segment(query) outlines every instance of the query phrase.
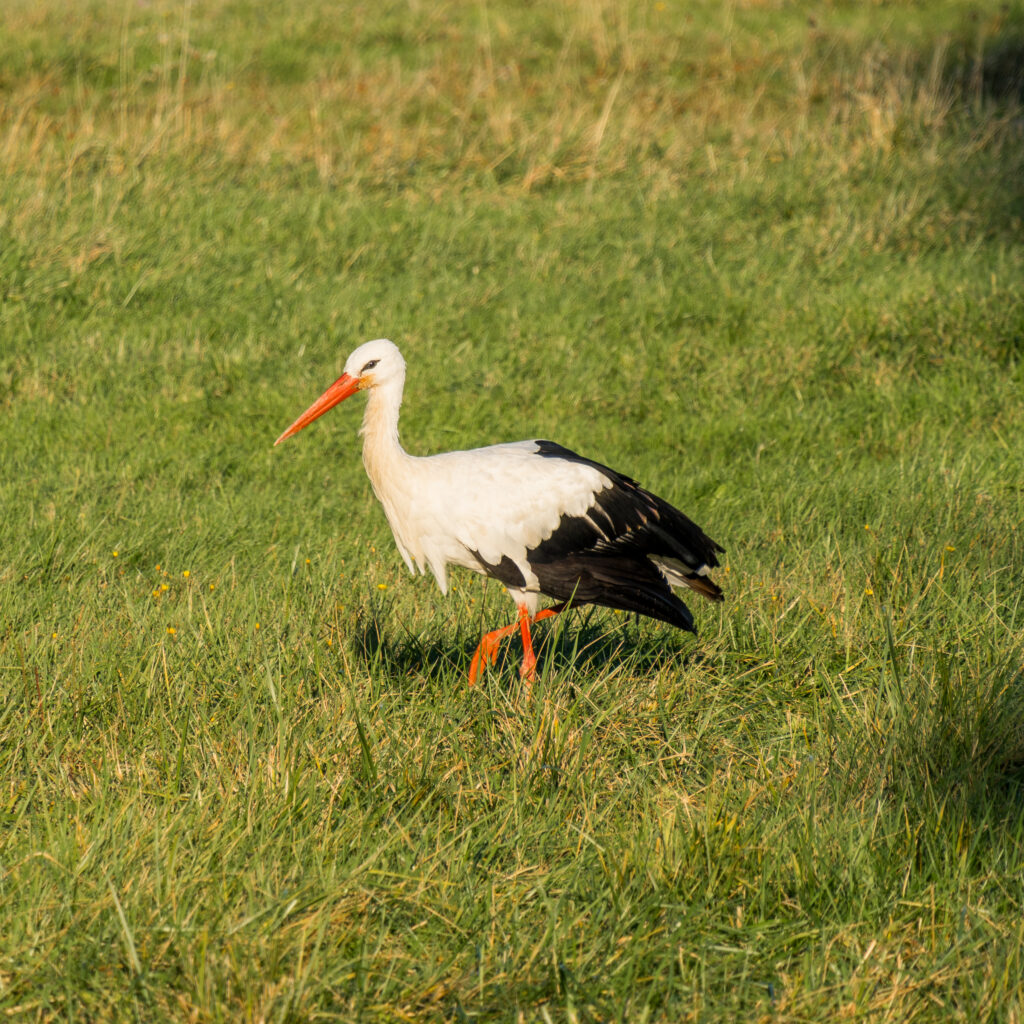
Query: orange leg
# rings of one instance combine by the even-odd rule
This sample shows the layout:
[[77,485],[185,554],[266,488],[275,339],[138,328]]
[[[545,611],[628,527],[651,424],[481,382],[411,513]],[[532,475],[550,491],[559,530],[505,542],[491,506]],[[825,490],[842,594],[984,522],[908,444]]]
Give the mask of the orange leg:
[[484,634],[472,658],[469,675],[469,686],[473,686],[482,672],[485,665],[494,662],[500,641],[515,630],[517,625],[513,624]]
[[520,678],[530,683],[534,682],[536,675],[536,659],[532,644],[530,629],[531,620],[524,606],[519,606],[519,623],[521,632],[523,651],[523,659],[520,670]]
[[469,677],[469,686],[474,685],[487,663],[491,663],[495,660],[500,641],[515,631],[517,624],[521,632],[524,654],[520,675],[525,681],[532,682],[536,675],[536,657],[533,649],[530,628],[531,624],[557,614],[563,610],[564,604],[542,610],[531,619],[525,605],[518,605],[519,617],[517,623],[488,632],[482,637],[471,662]]

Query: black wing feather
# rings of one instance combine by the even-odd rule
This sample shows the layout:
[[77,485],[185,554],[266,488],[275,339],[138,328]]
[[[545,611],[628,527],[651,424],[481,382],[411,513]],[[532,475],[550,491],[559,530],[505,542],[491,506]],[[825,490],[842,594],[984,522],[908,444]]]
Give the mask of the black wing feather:
[[677,597],[655,566],[647,560],[621,556],[614,553],[590,551],[568,556],[549,563],[530,563],[542,591],[559,602],[570,602],[576,605],[593,604],[625,611],[632,611],[663,621],[679,628],[695,632],[693,617],[687,606]]
[[560,601],[572,600],[576,604],[590,603],[641,613],[693,632],[693,618],[687,606],[678,598],[650,556],[678,561],[691,587],[712,600],[722,600],[721,589],[699,570],[719,565],[717,555],[725,550],[679,510],[628,477],[548,440],[537,440],[538,455],[589,465],[608,479],[610,486],[599,492],[586,517],[564,516],[553,534],[528,552],[528,559],[543,592]]

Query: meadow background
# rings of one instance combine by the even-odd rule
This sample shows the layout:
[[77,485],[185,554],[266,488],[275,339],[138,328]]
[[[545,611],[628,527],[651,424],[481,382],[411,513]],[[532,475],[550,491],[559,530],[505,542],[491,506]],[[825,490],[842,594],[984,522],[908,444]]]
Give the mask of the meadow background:
[[[1024,15],[1017,3],[781,1],[260,3],[253,0],[5,0],[0,64],[0,1017],[13,1020],[1022,1021],[1024,924],[1024,404]],[[338,374],[349,349],[382,334],[399,342],[410,365],[402,436],[413,453],[547,436],[625,471],[686,510],[726,547],[723,606],[694,603],[700,638],[602,611],[579,612],[544,631],[538,684],[521,688],[516,644],[473,691],[464,681],[481,630],[509,621],[513,608],[498,585],[458,575],[449,600],[405,572],[360,466],[355,400],[275,451],[271,442]]]

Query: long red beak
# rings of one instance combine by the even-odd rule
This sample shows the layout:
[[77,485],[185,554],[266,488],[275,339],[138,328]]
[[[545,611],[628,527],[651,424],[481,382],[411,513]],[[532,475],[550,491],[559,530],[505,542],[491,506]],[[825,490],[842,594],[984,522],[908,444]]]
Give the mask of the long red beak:
[[359,379],[344,373],[340,378],[325,391],[313,404],[281,434],[275,442],[275,446],[301,430],[310,423],[359,390]]

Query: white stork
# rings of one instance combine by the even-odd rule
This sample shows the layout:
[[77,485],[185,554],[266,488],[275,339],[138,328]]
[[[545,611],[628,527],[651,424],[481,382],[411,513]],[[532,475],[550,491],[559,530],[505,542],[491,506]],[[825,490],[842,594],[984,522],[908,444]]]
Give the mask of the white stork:
[[[399,443],[398,420],[407,366],[397,347],[386,338],[362,344],[349,356],[341,377],[275,441],[277,445],[359,390],[369,392],[362,428],[364,465],[393,532],[400,553],[411,572],[431,570],[443,595],[447,590],[447,565],[459,565],[499,580],[516,603],[524,653],[520,676],[533,681],[536,663],[529,626],[572,605],[594,604],[639,613],[695,633],[692,614],[671,587],[687,587],[716,602],[723,593],[708,575],[723,549],[681,512],[625,476],[547,440],[530,440],[421,457],[410,456]],[[494,661],[500,640],[516,630],[516,623],[484,634],[472,659],[468,683],[474,684],[486,663]],[[540,594],[559,603],[538,612]]]

